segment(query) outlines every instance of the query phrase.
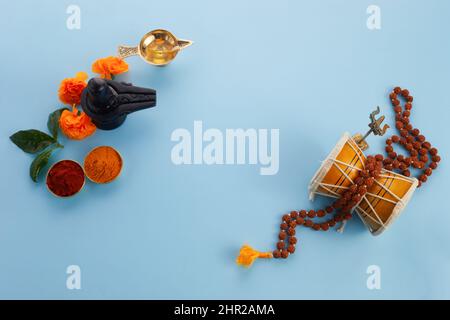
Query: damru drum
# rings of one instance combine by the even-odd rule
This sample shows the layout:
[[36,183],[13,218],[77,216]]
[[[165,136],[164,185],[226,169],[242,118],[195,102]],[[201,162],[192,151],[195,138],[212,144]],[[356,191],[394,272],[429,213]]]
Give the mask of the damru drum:
[[[379,235],[399,216],[406,206],[418,185],[418,179],[407,177],[397,173],[383,169],[381,175],[369,189],[358,204],[354,209],[373,235]],[[314,200],[316,195],[321,195],[329,197],[338,198],[351,186],[358,175],[359,171],[364,170],[366,158],[362,150],[351,136],[346,132],[328,156],[323,162],[311,181],[309,186],[310,200]]]

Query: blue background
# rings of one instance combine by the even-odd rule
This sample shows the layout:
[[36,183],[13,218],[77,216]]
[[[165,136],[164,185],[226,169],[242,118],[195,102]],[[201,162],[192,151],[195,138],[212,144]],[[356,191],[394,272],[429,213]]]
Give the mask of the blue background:
[[[235,299],[388,298],[450,298],[450,217],[447,206],[449,175],[448,170],[449,146],[447,129],[449,117],[448,90],[450,75],[450,47],[448,38],[450,7],[449,1],[358,1],[237,1],[30,1],[3,1],[0,12],[1,59],[0,178],[0,298],[83,298],[192,299],[219,298]],[[351,221],[343,235],[301,230],[297,254],[286,261],[257,261],[251,270],[237,267],[234,261],[241,244],[248,243],[261,250],[273,248],[280,216],[288,210],[320,206],[308,202],[307,188],[310,178],[344,131],[357,132],[367,130],[368,114],[378,104],[392,126],[394,120],[387,94],[396,85],[408,88],[415,97],[412,121],[440,151],[443,161],[424,189],[418,190],[404,213],[387,232],[375,239],[357,218]],[[128,59],[131,72],[118,78],[158,90],[158,107],[129,117],[124,126],[112,132],[100,132],[82,142],[64,140],[65,147],[51,161],[68,158],[80,161],[93,146],[108,144],[117,148],[124,156],[125,166],[121,179],[107,186],[88,184],[80,195],[63,201],[50,195],[42,182],[34,185],[27,175],[31,158],[13,145],[7,137],[19,129],[35,128],[44,130],[48,114],[61,105],[56,95],[60,80],[81,71],[89,71],[94,59],[115,54],[118,44],[137,44],[143,34],[157,27],[171,30],[178,36],[196,41],[167,68],[151,67],[136,57]],[[276,176],[259,176],[259,166],[175,166],[171,161],[171,132],[179,127],[193,130],[193,120],[202,120],[205,128],[280,128],[280,170]],[[66,267],[73,264],[82,267],[82,290],[66,290]],[[66,29],[66,7],[72,3],[81,6],[81,30]],[[381,30],[371,31],[366,27],[367,7],[373,3],[381,7]],[[366,268],[373,263],[381,268],[381,290],[366,289]],[[370,137],[371,153],[382,151],[383,138]]]

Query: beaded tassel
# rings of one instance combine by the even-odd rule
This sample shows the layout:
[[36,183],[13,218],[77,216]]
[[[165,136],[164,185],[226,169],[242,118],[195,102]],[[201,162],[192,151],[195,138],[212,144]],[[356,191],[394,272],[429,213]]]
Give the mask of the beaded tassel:
[[243,245],[241,249],[239,255],[236,260],[237,264],[248,268],[249,267],[253,264],[256,259],[261,258],[272,258],[272,253],[268,252],[264,253],[258,251],[247,245]]

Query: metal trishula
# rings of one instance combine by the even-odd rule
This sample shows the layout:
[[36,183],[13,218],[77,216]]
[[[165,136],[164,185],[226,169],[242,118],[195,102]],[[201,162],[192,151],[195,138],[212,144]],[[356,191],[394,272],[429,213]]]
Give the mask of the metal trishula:
[[367,149],[368,149],[368,145],[365,139],[372,133],[375,135],[383,136],[390,127],[389,125],[385,124],[384,125],[381,129],[381,125],[385,119],[384,115],[380,116],[377,120],[376,115],[380,114],[380,108],[381,107],[377,106],[377,109],[372,112],[369,117],[371,121],[368,125],[370,129],[367,133],[363,136],[360,134],[355,135],[354,138],[358,145],[363,151]]

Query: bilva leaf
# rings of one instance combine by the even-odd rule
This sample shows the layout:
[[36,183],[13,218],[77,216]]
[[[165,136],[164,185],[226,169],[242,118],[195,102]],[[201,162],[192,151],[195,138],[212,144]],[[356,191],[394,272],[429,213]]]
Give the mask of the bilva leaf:
[[24,152],[34,154],[43,150],[52,144],[56,143],[56,139],[49,135],[41,131],[32,129],[31,130],[19,131],[14,134],[10,137],[11,141],[24,151]]
[[39,175],[43,168],[47,165],[52,154],[55,149],[59,148],[59,146],[54,146],[44,151],[38,155],[36,157],[33,161],[30,166],[30,176],[33,181],[36,182],[38,181]]
[[47,125],[49,131],[55,140],[58,136],[59,124],[59,120],[63,111],[65,110],[69,110],[66,108],[61,108],[51,113],[48,118]]

